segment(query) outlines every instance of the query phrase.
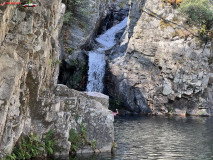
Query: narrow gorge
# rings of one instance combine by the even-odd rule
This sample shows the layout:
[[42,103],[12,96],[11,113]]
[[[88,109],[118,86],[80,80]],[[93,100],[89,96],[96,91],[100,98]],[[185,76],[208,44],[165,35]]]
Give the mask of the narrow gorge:
[[[0,160],[29,159],[111,159],[126,159],[130,160],[143,159],[213,159],[213,127],[212,122],[213,108],[213,4],[211,0],[124,0],[22,0],[18,0],[16,5],[13,0],[1,0],[0,13],[0,149]],[[118,109],[117,115],[114,113]]]

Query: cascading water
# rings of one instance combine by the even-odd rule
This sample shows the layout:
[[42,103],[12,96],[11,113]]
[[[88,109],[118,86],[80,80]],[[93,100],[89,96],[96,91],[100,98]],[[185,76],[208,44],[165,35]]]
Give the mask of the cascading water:
[[96,39],[97,42],[101,44],[101,47],[93,51],[90,51],[89,54],[89,65],[88,78],[87,91],[92,92],[102,92],[104,87],[103,79],[105,74],[106,61],[105,60],[105,51],[111,48],[116,44],[115,40],[115,36],[117,32],[126,27],[127,23],[127,19],[126,17],[123,21],[116,25],[111,28],[97,38]]

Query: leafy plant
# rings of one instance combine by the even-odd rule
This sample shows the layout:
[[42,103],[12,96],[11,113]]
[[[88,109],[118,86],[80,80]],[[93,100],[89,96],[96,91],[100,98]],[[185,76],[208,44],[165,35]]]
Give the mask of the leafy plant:
[[42,143],[39,138],[39,136],[33,133],[30,133],[28,136],[24,137],[22,137],[21,141],[14,149],[12,154],[11,152],[10,156],[8,153],[4,159],[7,160],[24,159],[22,160],[28,159],[32,159],[30,158],[36,157],[41,154]]
[[55,141],[53,138],[53,130],[51,129],[45,136],[44,141],[41,141],[38,135],[34,133],[30,133],[29,135],[25,136],[22,137],[20,142],[17,143],[12,153],[11,154],[7,154],[3,160],[15,160],[19,159],[23,160],[28,159],[35,158],[41,155],[46,153],[49,156],[53,155],[54,151]]
[[198,31],[199,36],[201,40],[207,42],[210,37],[209,36],[209,31],[206,26],[207,25],[203,25]]
[[89,143],[91,144],[91,148],[94,150],[95,150],[96,144],[96,140],[94,139]]
[[51,130],[45,135],[44,142],[45,146],[44,144],[44,149],[46,153],[50,156],[51,155],[53,155],[54,151],[55,141],[53,137],[53,131],[54,133],[53,129],[49,129]]
[[80,138],[76,130],[72,128],[69,133],[69,139],[68,139],[71,143],[71,151],[73,152],[77,152],[78,151],[80,146],[78,142],[79,142],[79,138]]
[[2,159],[4,160],[16,160],[16,156],[13,152],[12,154],[7,154],[5,158]]
[[86,135],[87,131],[85,127],[85,123],[83,122],[82,122],[79,124],[80,126],[79,132],[76,132],[78,131],[72,128],[69,133],[69,139],[68,139],[71,143],[71,149],[70,147],[71,153],[75,153],[80,149],[87,145],[90,145],[93,150],[95,150],[96,145],[96,141],[94,138],[90,143],[87,139]]

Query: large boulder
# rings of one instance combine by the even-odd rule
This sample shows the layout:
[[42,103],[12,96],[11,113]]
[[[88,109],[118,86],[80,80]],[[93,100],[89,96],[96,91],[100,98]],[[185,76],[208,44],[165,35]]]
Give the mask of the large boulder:
[[41,99],[38,100],[40,105],[36,108],[40,111],[35,113],[36,115],[32,124],[34,129],[38,135],[44,135],[50,128],[54,129],[54,135],[57,140],[56,147],[56,157],[68,157],[69,155],[71,142],[68,141],[69,133],[71,128],[77,131],[80,129],[81,130],[80,126],[82,122],[87,131],[86,133],[87,141],[90,142],[95,139],[95,151],[88,145],[86,145],[79,149],[79,153],[103,152],[110,152],[114,141],[114,128],[113,124],[114,120],[114,117],[112,113],[108,108],[108,96],[101,94],[82,92],[70,89],[66,86],[60,84],[55,87],[54,94],[48,91],[45,92]]

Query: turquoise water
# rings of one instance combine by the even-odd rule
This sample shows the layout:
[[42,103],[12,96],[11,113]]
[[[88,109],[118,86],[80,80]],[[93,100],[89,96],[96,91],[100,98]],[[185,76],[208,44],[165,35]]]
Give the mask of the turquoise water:
[[115,140],[118,146],[114,154],[108,153],[93,155],[85,155],[76,157],[75,159],[82,160],[86,159],[91,160],[141,160],[145,159],[152,160],[213,160],[213,118],[207,117],[189,117],[185,118],[179,117],[175,117],[171,118],[167,117],[126,117],[120,118],[116,117],[115,122]]

